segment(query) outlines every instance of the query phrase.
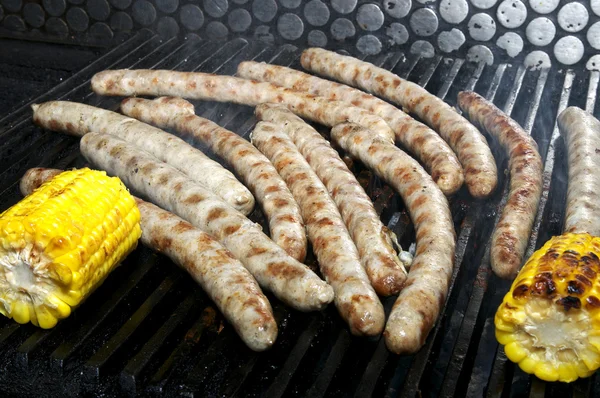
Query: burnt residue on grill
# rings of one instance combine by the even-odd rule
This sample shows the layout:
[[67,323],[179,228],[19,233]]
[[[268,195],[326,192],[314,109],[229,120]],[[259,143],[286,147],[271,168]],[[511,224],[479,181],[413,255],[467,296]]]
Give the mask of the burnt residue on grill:
[[[319,313],[301,313],[288,309],[269,294],[281,333],[270,351],[258,354],[247,349],[199,287],[169,260],[140,246],[73,315],[50,330],[41,330],[0,317],[0,391],[3,395],[102,396],[312,396],[467,396],[474,397],[600,395],[596,378],[580,380],[567,386],[544,383],[522,372],[507,359],[494,337],[493,315],[511,283],[497,278],[490,272],[489,253],[490,237],[507,192],[507,159],[501,148],[487,135],[498,164],[499,184],[491,199],[475,202],[463,188],[450,201],[458,241],[454,274],[445,309],[421,351],[411,357],[390,355],[382,340],[351,337],[333,306]],[[528,256],[551,236],[561,234],[566,194],[566,152],[555,123],[556,114],[570,104],[595,109],[597,82],[587,70],[530,70],[518,65],[487,65],[438,56],[426,60],[411,54],[389,53],[363,58],[425,87],[455,107],[458,91],[474,89],[516,119],[537,141],[544,163],[544,192],[528,249]],[[94,73],[109,68],[154,68],[234,74],[238,63],[245,60],[265,61],[298,68],[300,49],[290,46],[275,47],[239,39],[224,43],[205,41],[196,38],[163,40],[143,30],[32,102],[66,99],[117,111],[120,98],[100,97],[89,90],[89,80]],[[76,138],[44,131],[33,125],[27,104],[7,115],[0,115],[0,209],[4,209],[20,200],[18,181],[28,168],[33,167],[83,167]],[[414,231],[399,196],[355,161],[352,165],[388,227],[397,235],[406,250],[414,240]],[[254,126],[253,108],[236,105],[195,101],[196,113],[246,137]],[[573,280],[570,297],[561,299],[565,310],[579,305],[600,306],[600,300],[578,301],[577,296],[585,281]],[[250,216],[268,230],[259,208]],[[551,294],[552,286],[540,280],[540,293]],[[394,297],[382,300],[389,314]],[[514,294],[534,294],[527,286]],[[306,260],[316,270],[313,256]]]

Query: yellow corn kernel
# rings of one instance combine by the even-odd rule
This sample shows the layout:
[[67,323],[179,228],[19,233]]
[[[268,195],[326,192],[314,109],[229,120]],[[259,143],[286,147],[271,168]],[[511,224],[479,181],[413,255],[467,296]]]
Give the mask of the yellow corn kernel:
[[545,381],[571,382],[580,377],[589,377],[600,365],[600,238],[585,234],[575,234],[569,233],[550,240],[529,259],[517,276],[495,315],[496,337],[499,343],[505,345],[505,352],[508,358],[519,365],[523,371],[533,374]]
[[136,246],[141,233],[140,214],[134,199],[120,180],[114,177],[109,177],[103,172],[84,168],[59,174],[12,207],[0,214],[0,313],[20,323],[30,322],[43,328],[53,328],[59,320],[69,316],[72,309],[80,304]]

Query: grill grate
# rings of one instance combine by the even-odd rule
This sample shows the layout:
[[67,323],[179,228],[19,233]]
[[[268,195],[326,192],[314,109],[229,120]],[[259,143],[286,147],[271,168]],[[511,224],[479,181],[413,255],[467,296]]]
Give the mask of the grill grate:
[[[495,277],[490,270],[488,252],[491,232],[506,190],[506,178],[501,173],[498,191],[490,200],[475,202],[462,190],[451,202],[458,241],[452,287],[444,312],[421,351],[413,356],[399,357],[388,353],[382,340],[367,340],[350,336],[332,306],[321,313],[305,314],[291,311],[270,296],[280,331],[277,344],[267,353],[257,354],[248,350],[193,281],[167,259],[144,248],[137,249],[73,315],[48,332],[0,318],[0,390],[9,393],[77,396],[83,394],[117,396],[125,394],[224,396],[407,396],[571,396],[600,394],[600,378],[594,377],[568,385],[544,383],[523,373],[508,360],[494,338],[493,314],[510,284]],[[529,244],[529,254],[554,234],[560,234],[566,195],[565,149],[555,124],[556,114],[570,104],[594,110],[600,73],[568,70],[526,70],[523,66],[473,64],[462,60],[438,57],[427,59],[395,53],[364,58],[421,85],[453,105],[459,90],[473,89],[491,99],[533,134],[545,162],[543,197]],[[197,39],[163,41],[144,30],[34,101],[65,99],[116,110],[121,99],[96,96],[88,90],[91,74],[106,68],[156,68],[233,74],[239,61],[251,59],[298,67],[300,50],[292,46],[274,47],[238,39],[223,44]],[[83,166],[76,138],[42,131],[31,124],[29,104],[0,119],[0,210],[19,201],[18,181],[27,168],[37,166],[66,168]],[[246,137],[255,122],[250,107],[205,102],[196,104],[198,114]],[[383,195],[375,202],[383,211],[382,216],[407,246],[415,235],[397,198]],[[506,170],[506,158],[498,146],[492,145],[500,170]],[[388,312],[394,299],[385,299],[383,304]]]

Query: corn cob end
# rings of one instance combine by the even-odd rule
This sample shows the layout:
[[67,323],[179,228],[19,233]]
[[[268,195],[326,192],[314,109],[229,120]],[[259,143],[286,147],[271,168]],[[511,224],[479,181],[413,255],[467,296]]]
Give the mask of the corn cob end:
[[585,234],[567,234],[551,239],[528,260],[505,297],[495,316],[496,336],[499,343],[504,345],[507,357],[519,365],[522,370],[546,381],[571,382],[581,377],[587,377],[600,367],[600,266],[600,238]]
[[134,249],[141,234],[139,211],[134,200],[120,180],[106,176],[104,172],[81,169],[61,173],[0,215],[0,313],[20,323],[32,323],[43,328],[53,328],[59,320],[69,316],[73,307],[79,305],[106,277],[110,272],[128,253]]

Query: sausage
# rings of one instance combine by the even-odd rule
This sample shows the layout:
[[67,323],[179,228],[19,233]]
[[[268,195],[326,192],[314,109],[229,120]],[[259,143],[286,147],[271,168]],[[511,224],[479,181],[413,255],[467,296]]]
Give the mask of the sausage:
[[262,233],[261,228],[197,183],[191,180],[176,169],[162,162],[132,145],[114,136],[96,133],[88,133],[81,139],[80,149],[86,159],[112,175],[118,176],[128,186],[167,210],[171,211],[217,239],[237,258],[241,261],[263,288],[270,290],[281,300],[296,309],[306,311],[321,309],[333,300],[333,290],[306,266],[288,256],[287,253]]
[[[152,249],[166,255],[175,263],[189,273],[215,303],[245,343],[254,351],[262,351],[273,345],[277,336],[277,327],[270,304],[253,277],[233,255],[210,236],[177,216],[139,198],[135,199],[141,215],[142,243]],[[21,192],[26,196],[45,181],[62,172],[62,170],[50,169],[29,169],[21,180]]]
[[358,159],[396,189],[402,198],[409,212],[415,228],[416,236],[416,253],[407,280],[394,305],[387,322],[384,335],[388,349],[396,354],[413,353],[420,349],[439,315],[446,298],[453,269],[456,237],[447,199],[423,168],[416,161],[394,145],[373,136],[372,133],[355,124],[342,124],[333,128],[331,132],[332,138],[346,151]]
[[301,262],[305,260],[307,249],[307,240],[304,225],[299,208],[288,188],[268,159],[250,143],[238,135],[221,127],[209,120],[196,116],[193,105],[184,99],[172,97],[162,97],[154,100],[149,100],[138,98],[126,98],[121,105],[121,111],[127,115],[162,128],[174,129],[187,138],[191,138],[207,146],[230,165],[254,194],[268,220],[271,238],[292,257]]
[[568,184],[566,214],[564,229],[565,233],[587,233],[593,236],[600,236],[600,203],[597,198],[600,191],[600,122],[592,115],[576,107],[567,107],[558,117],[558,125],[566,144],[568,155]]
[[393,249],[394,234],[383,225],[369,197],[339,155],[322,136],[309,125],[282,105],[262,104],[256,107],[257,119],[277,124],[278,132],[284,132],[292,141],[323,183],[340,211],[343,220],[358,250],[359,256],[373,287],[379,295],[389,296],[399,292],[406,278],[406,270]]
[[352,241],[339,212],[324,186],[294,145],[290,138],[274,124],[266,122],[259,122],[252,133],[252,143],[269,158],[288,185],[294,197],[299,204],[305,221],[308,235],[311,242],[322,273],[327,281],[334,289],[336,306],[341,316],[348,324],[352,334],[374,336],[382,332],[385,320],[383,307],[370,283],[365,271],[361,265],[356,247]]
[[465,171],[465,180],[469,191],[475,198],[485,198],[493,192],[497,184],[497,168],[492,154],[485,139],[477,129],[442,100],[431,94],[416,84],[402,79],[391,72],[355,58],[316,48],[304,50],[301,58],[302,66],[306,69],[362,89],[400,105],[408,112],[413,113],[439,133],[452,148],[457,155]]
[[52,101],[37,105],[33,105],[33,120],[39,126],[45,129],[64,133],[80,137],[91,131],[115,135],[135,145],[152,154],[161,160],[173,166],[205,186],[239,211],[248,215],[254,207],[254,198],[248,189],[236,179],[233,174],[195,148],[178,138],[161,130],[114,112],[79,103],[64,101]]
[[286,67],[251,61],[239,63],[237,74],[242,77],[260,81],[266,81],[300,91],[304,91],[330,99],[343,101],[367,110],[384,119],[395,133],[396,140],[419,158],[445,195],[452,195],[462,186],[464,179],[462,167],[453,151],[441,137],[425,125],[415,120],[394,106],[369,94],[351,87],[333,82]]
[[512,119],[490,102],[472,91],[466,91],[458,93],[458,102],[460,107],[468,116],[471,120],[484,127],[487,132],[498,140],[509,156],[510,180],[510,189],[507,201],[492,236],[491,251],[491,266],[497,276],[508,279],[514,279],[520,269],[535,219],[542,192],[543,180],[543,165],[536,143],[532,137],[526,132]]
[[281,103],[300,116],[328,126],[349,121],[363,125],[375,132],[385,136],[393,143],[394,133],[383,119],[365,110],[337,101],[330,101],[320,97],[284,88],[268,83],[252,81],[235,77],[193,72],[179,72],[167,70],[108,70],[95,74],[92,79],[92,89],[97,93],[103,95],[135,96],[142,95],[167,96],[235,103],[253,106],[263,103]]

